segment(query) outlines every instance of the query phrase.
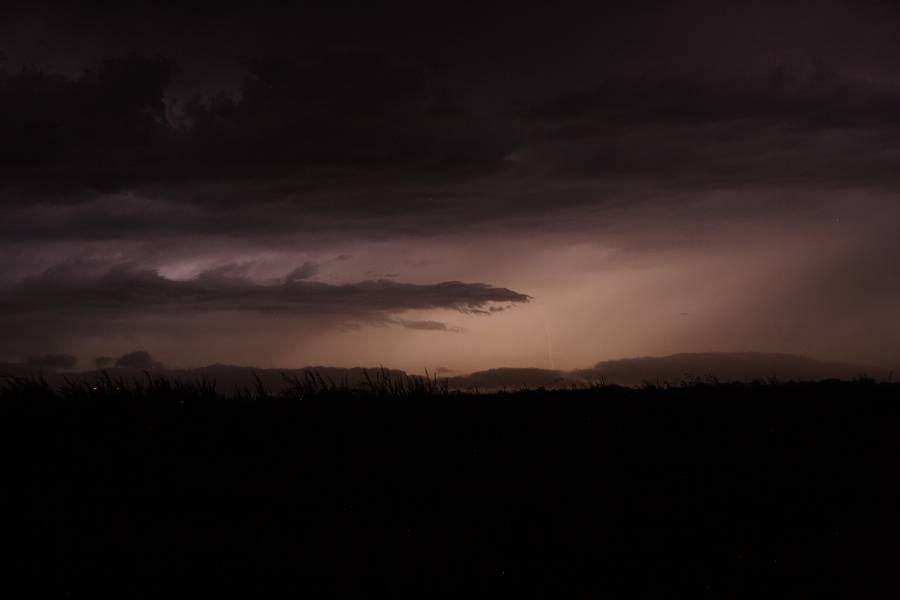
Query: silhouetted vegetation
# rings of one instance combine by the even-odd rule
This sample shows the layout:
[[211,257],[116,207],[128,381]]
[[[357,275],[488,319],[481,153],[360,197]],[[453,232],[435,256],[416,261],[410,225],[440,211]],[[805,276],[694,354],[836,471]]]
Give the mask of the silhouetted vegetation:
[[[0,384],[3,436],[9,447],[6,483],[16,504],[15,568],[37,586],[79,593],[115,579],[123,596],[167,594],[178,577],[202,578],[202,588],[248,584],[260,592],[289,589],[317,594],[461,596],[512,591],[530,597],[597,597],[626,588],[632,597],[767,597],[787,591],[800,598],[864,583],[873,572],[888,567],[889,557],[872,553],[895,498],[892,484],[900,418],[900,384],[861,378],[853,381],[720,383],[709,377],[635,388],[600,385],[476,394],[453,391],[438,377],[397,377],[375,370],[361,386],[335,382],[313,372],[291,378],[277,395],[262,385],[222,393],[212,380],[174,381],[150,374],[126,380],[108,376],[54,386],[37,377],[5,377]],[[784,591],[779,582],[787,571],[798,585]],[[848,567],[868,551],[863,572]]]

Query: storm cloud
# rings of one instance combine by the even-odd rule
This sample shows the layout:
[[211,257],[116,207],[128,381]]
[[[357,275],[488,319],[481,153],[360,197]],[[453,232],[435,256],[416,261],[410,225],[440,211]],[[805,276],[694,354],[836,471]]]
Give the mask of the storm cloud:
[[[139,329],[141,320],[208,318],[217,314],[226,315],[286,316],[315,321],[318,327],[338,326],[350,323],[387,325],[393,322],[412,329],[454,331],[442,323],[391,318],[399,313],[443,309],[471,315],[490,315],[499,308],[529,302],[529,296],[514,291],[485,284],[449,281],[426,285],[409,284],[383,279],[337,285],[308,280],[309,264],[299,267],[276,281],[256,282],[245,276],[241,265],[225,265],[199,273],[196,277],[184,280],[169,279],[154,271],[74,262],[56,266],[0,292],[0,328],[8,333],[19,332],[33,343],[36,337],[46,343],[55,343],[59,337],[77,332],[132,330]],[[3,350],[16,350],[16,336],[10,334]]]
[[[443,282],[430,285],[407,284],[388,280],[376,280],[340,285],[298,279],[291,274],[279,283],[255,283],[235,273],[234,265],[203,272],[191,280],[170,280],[155,272],[118,267],[87,277],[71,275],[67,264],[29,278],[0,296],[0,314],[10,316],[56,309],[75,315],[88,314],[111,316],[132,312],[177,310],[184,312],[204,312],[220,310],[277,313],[326,314],[341,317],[380,320],[386,315],[406,310],[451,309],[464,313],[487,314],[499,303],[506,304],[528,302],[527,295],[481,283]],[[60,306],[59,298],[66,298],[65,306]]]
[[[233,96],[214,90],[181,103],[167,104],[167,93],[178,66],[170,57],[130,55],[105,59],[72,79],[36,66],[24,67],[0,77],[0,129],[6,141],[0,158],[4,187],[37,191],[65,201],[72,195],[205,180],[276,178],[314,167],[383,169],[404,166],[424,170],[492,169],[509,149],[508,143],[485,134],[491,125],[479,122],[420,66],[361,52],[342,52],[295,59],[272,56],[253,57],[242,63],[242,83]],[[327,184],[327,173],[320,173],[321,181],[311,183]]]
[[[696,1],[681,3],[644,2],[573,7],[357,7],[348,13],[331,4],[207,10],[134,2],[114,11],[92,3],[50,10],[34,4],[0,7],[0,333],[10,360],[64,350],[86,358],[144,348],[172,366],[191,352],[171,341],[163,352],[158,335],[201,339],[212,354],[265,352],[270,361],[316,360],[316,351],[338,361],[395,359],[411,370],[427,359],[460,371],[510,367],[573,368],[628,354],[756,350],[800,353],[881,364],[897,360],[896,218],[900,185],[900,43],[895,34],[900,11],[885,2],[731,2]],[[247,332],[264,332],[254,346]]]

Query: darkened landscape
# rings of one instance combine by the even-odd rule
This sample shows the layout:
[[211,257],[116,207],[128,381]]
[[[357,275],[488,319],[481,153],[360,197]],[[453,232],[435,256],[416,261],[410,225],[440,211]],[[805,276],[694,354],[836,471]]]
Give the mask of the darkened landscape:
[[391,379],[375,371],[367,385],[351,390],[310,375],[276,397],[257,387],[234,396],[217,395],[208,381],[180,385],[150,376],[129,383],[108,378],[55,390],[34,379],[6,379],[1,390],[3,437],[16,459],[8,462],[6,483],[15,505],[14,569],[36,589],[79,595],[108,586],[128,596],[232,589],[364,596],[409,593],[443,596],[508,593],[530,597],[713,597],[717,598],[808,597],[878,590],[894,554],[881,552],[898,498],[894,478],[900,419],[900,384],[870,380],[816,382],[686,383],[678,386],[631,388],[604,386],[567,390],[539,389],[481,395],[451,392],[438,380]]
[[4,552],[2,597],[412,597],[860,599],[896,597],[900,387],[900,128],[900,4],[878,0],[642,0],[569,3],[316,1],[286,2],[0,1],[0,421],[2,498],[12,500],[0,523]]

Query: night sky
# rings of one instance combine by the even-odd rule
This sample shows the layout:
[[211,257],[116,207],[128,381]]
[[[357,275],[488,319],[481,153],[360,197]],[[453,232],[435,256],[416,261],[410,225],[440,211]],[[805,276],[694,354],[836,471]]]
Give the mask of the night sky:
[[272,367],[384,365],[420,373],[424,367],[463,371],[508,366],[572,369],[612,358],[706,351],[773,351],[894,368],[900,357],[900,10],[888,2],[633,2],[595,6],[446,3],[393,4],[376,10],[374,3],[248,3],[242,8],[77,3],[62,7],[31,2],[0,8],[0,361],[16,362],[33,355],[72,354],[88,369],[96,358],[142,350],[168,365],[191,367],[217,362]]

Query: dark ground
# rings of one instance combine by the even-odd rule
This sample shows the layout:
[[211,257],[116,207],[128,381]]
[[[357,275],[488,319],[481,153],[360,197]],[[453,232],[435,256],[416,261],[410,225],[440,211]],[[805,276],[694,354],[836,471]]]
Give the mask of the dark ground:
[[151,386],[137,393],[109,388],[51,393],[37,385],[9,384],[1,392],[5,487],[14,500],[6,525],[7,565],[35,591],[46,589],[79,596],[111,587],[123,597],[248,589],[269,593],[286,588],[312,595],[459,597],[513,593],[519,597],[666,598],[883,597],[897,567],[896,488],[900,385],[866,381],[811,384],[694,385],[640,390],[610,387],[573,391],[529,391],[481,396],[453,394],[437,389],[357,392],[326,390],[289,397],[216,398],[208,389]]

